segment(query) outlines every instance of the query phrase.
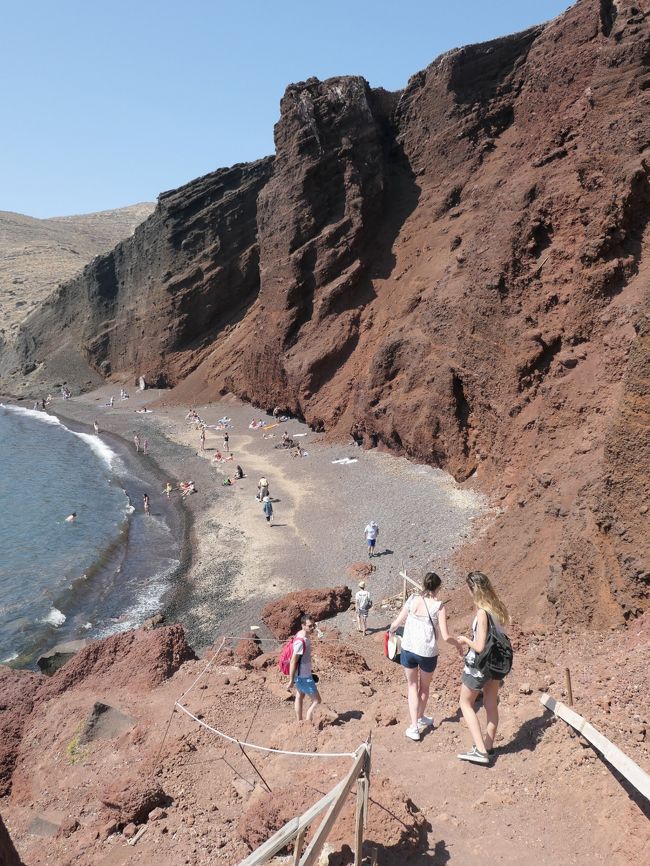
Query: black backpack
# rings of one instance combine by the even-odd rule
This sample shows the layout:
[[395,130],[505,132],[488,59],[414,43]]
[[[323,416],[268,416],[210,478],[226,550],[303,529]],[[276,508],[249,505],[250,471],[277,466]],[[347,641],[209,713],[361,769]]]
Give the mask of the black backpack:
[[511,670],[513,661],[513,650],[511,642],[506,634],[497,630],[491,614],[486,611],[488,619],[488,632],[485,646],[482,652],[476,656],[473,666],[481,672],[488,679],[502,680]]

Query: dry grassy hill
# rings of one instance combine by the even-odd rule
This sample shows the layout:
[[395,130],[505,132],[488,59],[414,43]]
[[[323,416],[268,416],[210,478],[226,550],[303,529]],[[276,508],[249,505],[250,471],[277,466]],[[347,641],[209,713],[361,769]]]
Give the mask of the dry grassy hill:
[[82,215],[44,219],[39,219],[11,212],[0,211],[0,334],[10,335],[42,299],[60,283],[72,277],[95,256],[111,249],[121,240],[131,235],[138,224],[148,217],[155,207],[154,203],[141,203],[123,208]]

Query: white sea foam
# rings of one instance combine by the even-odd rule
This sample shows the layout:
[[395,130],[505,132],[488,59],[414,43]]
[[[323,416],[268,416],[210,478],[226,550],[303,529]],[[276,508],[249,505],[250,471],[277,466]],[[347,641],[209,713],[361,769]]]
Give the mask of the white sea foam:
[[23,408],[16,406],[4,406],[4,408],[19,415],[29,417],[41,422],[61,427],[84,441],[98,457],[104,461],[110,470],[114,468],[114,461],[119,457],[110,447],[97,436],[80,432],[71,431],[55,416],[43,411]]
[[55,607],[53,607],[48,614],[42,621],[43,622],[58,628],[66,621],[66,616],[59,610]]
[[4,408],[19,415],[30,417],[41,422],[53,425],[64,426],[56,416],[49,414],[45,411],[29,409],[22,407],[10,405],[4,405]]
[[118,456],[110,447],[97,436],[85,433],[71,431],[76,436],[86,443],[97,456],[105,462],[109,469],[113,469],[113,462]]
[[18,652],[14,652],[9,655],[1,659],[0,660],[0,664],[7,664],[13,661],[17,658],[18,658]]

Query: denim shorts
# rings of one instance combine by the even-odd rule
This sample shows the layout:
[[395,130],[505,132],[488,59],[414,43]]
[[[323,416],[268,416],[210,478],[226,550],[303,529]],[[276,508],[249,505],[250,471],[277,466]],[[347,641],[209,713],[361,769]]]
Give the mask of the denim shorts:
[[308,695],[313,695],[317,693],[317,685],[312,676],[305,677],[296,677],[294,683],[296,688],[300,693]]
[[407,650],[401,649],[400,656],[400,662],[403,667],[410,669],[419,668],[424,672],[429,673],[433,673],[436,668],[438,660],[438,656],[425,657],[411,652]]

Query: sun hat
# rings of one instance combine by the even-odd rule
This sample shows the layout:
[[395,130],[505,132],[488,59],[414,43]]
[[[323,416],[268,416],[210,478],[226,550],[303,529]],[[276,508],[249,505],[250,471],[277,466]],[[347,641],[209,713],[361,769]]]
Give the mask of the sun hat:
[[362,581],[359,581],[358,585],[361,589],[365,589],[366,585],[364,580],[360,580]]

